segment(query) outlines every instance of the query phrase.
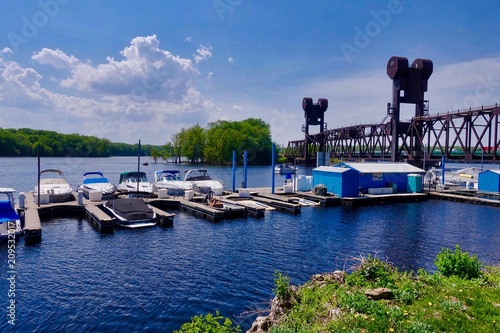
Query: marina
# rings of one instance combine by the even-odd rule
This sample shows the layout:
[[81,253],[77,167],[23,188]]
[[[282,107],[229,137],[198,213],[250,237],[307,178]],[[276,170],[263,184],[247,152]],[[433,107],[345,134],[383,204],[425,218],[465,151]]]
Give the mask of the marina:
[[[247,207],[246,217],[217,215],[221,218],[216,223],[203,215],[210,211],[204,203],[205,195],[195,195],[189,200],[182,196],[146,198],[150,205],[172,215],[172,227],[153,227],[134,229],[117,228],[99,207],[103,201],[83,200],[84,205],[78,205],[78,193],[73,193],[73,200],[65,203],[35,205],[33,193],[25,192],[28,208],[26,212],[28,225],[38,223],[39,229],[30,227],[17,245],[17,262],[23,289],[20,306],[38,311],[50,307],[59,328],[62,324],[68,329],[85,326],[88,331],[109,328],[131,331],[147,325],[157,330],[172,331],[195,315],[219,310],[221,314],[235,318],[242,328],[248,328],[255,317],[240,317],[243,312],[253,305],[272,298],[273,274],[277,270],[289,275],[294,283],[302,283],[314,273],[352,267],[358,254],[375,253],[402,268],[432,268],[433,257],[443,247],[452,247],[457,243],[489,263],[497,262],[500,254],[495,246],[500,238],[496,224],[497,207],[436,199],[433,195],[438,186],[427,187],[419,194],[365,194],[359,198],[364,204],[349,206],[346,198],[319,195],[311,191],[286,190],[283,184],[285,176],[276,177],[274,194],[263,174],[272,172],[269,167],[251,167],[248,176],[249,189],[225,190],[217,199]],[[78,184],[89,162],[108,175],[119,175],[124,165],[135,163],[134,158],[107,158],[62,165],[70,185]],[[36,164],[33,159],[3,159],[3,165],[7,168],[22,164],[22,173],[36,172]],[[18,189],[30,189],[33,180],[15,175],[11,178],[3,178],[2,182]],[[230,184],[232,176],[229,168],[211,166],[210,171],[214,178]],[[20,330],[35,331],[39,324],[27,313],[20,315]],[[258,204],[257,198],[294,208],[288,211]],[[35,247],[27,243],[26,235],[38,233],[41,240]],[[303,206],[299,202],[301,196],[323,203],[317,206]],[[51,167],[60,166],[63,158],[45,161]],[[92,309],[83,318],[78,315],[81,305]],[[312,169],[300,168],[298,177],[312,174]],[[408,197],[408,202],[395,202],[397,197]],[[46,293],[52,295],[48,301],[40,302]],[[242,170],[237,170],[236,179],[243,179]],[[417,195],[428,199],[409,200]],[[124,323],[122,313],[130,318]],[[253,207],[255,216],[250,213],[249,205]],[[377,198],[383,202],[369,203]],[[187,203],[195,208],[190,212]],[[39,281],[35,285],[27,281]]]
[[[271,188],[240,189],[241,193],[226,192],[218,197],[220,207],[212,206],[206,202],[206,195],[199,194],[191,196],[144,199],[156,215],[153,223],[161,227],[173,227],[175,214],[166,211],[175,210],[188,213],[194,216],[213,222],[247,217],[262,218],[270,209],[293,215],[300,214],[303,207],[312,206],[337,206],[356,207],[409,202],[421,202],[433,198],[496,206],[500,206],[500,194],[485,192],[454,186],[446,189],[436,186],[419,193],[364,194],[356,197],[345,197],[341,198],[330,194],[318,195],[311,192],[302,192],[284,193],[284,189],[278,189],[277,193],[271,193]],[[91,200],[81,197],[81,193],[72,192],[73,200],[57,203],[48,203],[37,206],[36,197],[33,192],[22,193],[23,198],[22,207],[17,207],[18,211],[22,212],[25,220],[24,236],[26,244],[39,244],[42,240],[42,218],[61,216],[70,214],[83,215],[87,218],[97,232],[104,234],[113,232],[116,225],[116,217],[110,216],[103,207],[105,200]]]

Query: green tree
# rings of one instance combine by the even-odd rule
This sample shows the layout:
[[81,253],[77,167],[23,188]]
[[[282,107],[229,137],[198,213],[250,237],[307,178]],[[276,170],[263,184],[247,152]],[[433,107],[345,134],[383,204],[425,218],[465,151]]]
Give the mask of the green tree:
[[185,130],[183,129],[181,132],[181,142],[182,149],[184,156],[188,158],[191,163],[203,162],[204,160],[203,152],[205,145],[206,137],[205,130],[197,124]]

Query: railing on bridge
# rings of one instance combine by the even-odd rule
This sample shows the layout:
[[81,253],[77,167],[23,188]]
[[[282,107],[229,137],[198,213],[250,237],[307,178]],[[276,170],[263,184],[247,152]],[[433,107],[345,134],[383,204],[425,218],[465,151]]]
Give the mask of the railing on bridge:
[[[399,148],[395,160],[403,160],[420,162],[423,158],[426,162],[439,161],[444,156],[450,160],[495,162],[500,161],[500,124],[499,120],[500,106],[496,105],[452,112],[441,113],[412,118],[409,122],[400,122],[401,130]],[[392,126],[390,121],[386,123],[355,125],[330,129],[321,133],[310,135],[307,145],[308,154],[313,158],[319,150],[320,142],[325,139],[325,149],[330,152],[330,158],[344,159],[348,160],[361,159],[392,160]],[[304,160],[305,140],[289,141],[285,154],[288,159]]]

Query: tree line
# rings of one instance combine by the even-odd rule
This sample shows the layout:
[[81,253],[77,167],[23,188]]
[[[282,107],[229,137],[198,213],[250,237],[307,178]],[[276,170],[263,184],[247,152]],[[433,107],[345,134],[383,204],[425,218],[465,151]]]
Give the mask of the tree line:
[[270,125],[260,119],[250,118],[242,121],[227,121],[221,120],[208,124],[208,128],[203,128],[197,124],[189,128],[184,128],[179,132],[173,135],[170,142],[160,149],[154,148],[151,151],[151,156],[164,159],[176,163],[181,162],[181,158],[185,158],[191,163],[220,164],[228,164],[232,163],[233,150],[236,152],[236,160],[238,164],[242,164],[244,151],[246,151],[248,156],[247,160],[250,165],[270,165],[272,158],[272,143]]
[[[76,134],[62,134],[54,131],[36,130],[26,128],[20,129],[4,129],[0,128],[0,157],[33,157],[39,154],[43,157],[98,157],[121,156],[133,156],[138,154],[138,144],[114,143],[107,139],[102,139],[92,136],[87,136]],[[141,145],[141,155],[150,155],[151,149],[161,146],[145,145]]]
[[[244,151],[248,153],[248,163],[252,165],[270,165],[272,157],[272,143],[270,125],[259,119],[250,118],[242,121],[227,121],[221,120],[208,124],[207,128],[203,128],[197,124],[189,128],[183,128],[171,137],[171,141],[162,146],[156,145],[141,145],[141,155],[147,155],[157,159],[163,159],[169,162],[178,163],[182,162],[216,164],[231,164],[233,151],[236,151],[237,163],[242,164]],[[28,129],[0,129],[0,157],[14,157],[19,156],[30,157],[39,155],[45,157],[98,157],[121,156],[134,156],[138,154],[138,144],[114,143],[107,139],[103,139],[92,136],[86,136],[78,134],[63,134],[52,131]]]

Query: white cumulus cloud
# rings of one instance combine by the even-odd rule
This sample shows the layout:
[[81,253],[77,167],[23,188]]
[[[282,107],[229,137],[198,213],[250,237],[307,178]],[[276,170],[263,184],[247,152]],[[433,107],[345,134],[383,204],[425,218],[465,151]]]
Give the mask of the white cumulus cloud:
[[197,52],[194,56],[194,58],[197,65],[200,61],[201,61],[211,57],[212,55],[212,48],[213,47],[209,46],[200,45],[196,52]]

